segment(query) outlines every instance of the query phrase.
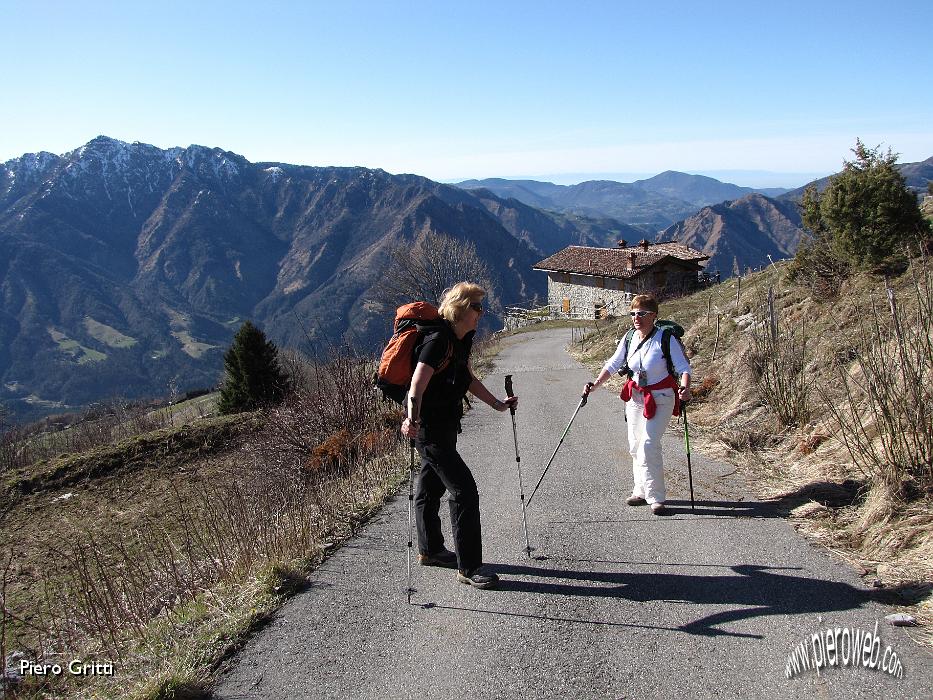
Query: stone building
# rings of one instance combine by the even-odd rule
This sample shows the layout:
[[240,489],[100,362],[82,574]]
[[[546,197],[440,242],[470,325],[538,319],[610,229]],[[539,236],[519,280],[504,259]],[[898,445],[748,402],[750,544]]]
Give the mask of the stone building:
[[627,312],[632,296],[642,293],[652,293],[660,298],[692,291],[700,287],[701,263],[710,257],[701,252],[679,243],[671,242],[652,244],[643,239],[638,245],[629,247],[621,240],[618,248],[596,248],[580,246],[570,246],[536,264],[533,269],[546,272],[548,276],[548,304],[553,311],[561,315],[586,318],[602,315],[620,315]]

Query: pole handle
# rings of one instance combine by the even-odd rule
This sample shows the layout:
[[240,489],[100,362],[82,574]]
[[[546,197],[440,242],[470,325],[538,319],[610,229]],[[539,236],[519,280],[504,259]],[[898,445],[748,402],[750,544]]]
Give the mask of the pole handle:
[[[512,380],[512,375],[506,375],[505,380],[505,390],[507,397],[512,398],[514,395]],[[514,406],[510,406],[510,412],[513,417],[516,410]]]

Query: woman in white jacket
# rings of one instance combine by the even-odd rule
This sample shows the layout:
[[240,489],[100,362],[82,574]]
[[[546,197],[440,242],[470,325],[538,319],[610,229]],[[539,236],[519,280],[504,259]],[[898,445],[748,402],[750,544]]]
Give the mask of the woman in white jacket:
[[626,502],[630,505],[650,504],[652,512],[657,515],[665,514],[666,494],[661,446],[661,437],[672,416],[680,414],[680,404],[690,400],[690,366],[679,339],[671,338],[670,353],[674,371],[680,375],[680,384],[670,372],[662,347],[663,331],[655,326],[659,309],[657,300],[651,295],[639,295],[633,298],[630,311],[635,332],[627,345],[623,339],[596,379],[584,387],[585,395],[598,387],[621,368],[628,367],[629,377],[620,395],[625,402],[629,447],[633,462],[634,488]]

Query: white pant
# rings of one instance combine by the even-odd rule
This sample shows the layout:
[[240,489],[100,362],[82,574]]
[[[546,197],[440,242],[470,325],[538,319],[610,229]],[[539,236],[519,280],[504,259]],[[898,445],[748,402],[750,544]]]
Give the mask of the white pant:
[[673,413],[674,405],[673,390],[653,390],[652,395],[656,404],[656,414],[648,421],[644,416],[644,395],[634,390],[632,399],[625,403],[628,431],[629,449],[633,462],[634,489],[631,495],[644,498],[648,503],[663,503],[666,499],[661,442],[661,437],[668,426]]

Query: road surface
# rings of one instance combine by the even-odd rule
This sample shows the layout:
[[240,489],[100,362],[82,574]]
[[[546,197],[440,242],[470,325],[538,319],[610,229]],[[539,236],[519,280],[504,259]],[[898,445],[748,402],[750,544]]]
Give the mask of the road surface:
[[[481,405],[465,419],[459,446],[480,487],[485,559],[503,579],[499,590],[483,591],[458,583],[452,570],[414,566],[412,605],[406,601],[407,483],[398,497],[313,575],[310,589],[290,601],[223,671],[214,690],[218,698],[694,698],[931,698],[933,663],[928,652],[882,619],[887,612],[850,568],[805,541],[766,503],[759,502],[734,466],[693,454],[696,512],[690,512],[682,433],[669,429],[664,446],[670,517],[653,516],[647,508],[624,505],[632,481],[621,402],[611,390],[599,389],[580,412],[527,514],[534,558],[526,557],[510,417]],[[503,375],[510,373],[521,402],[516,418],[526,494],[536,482],[577,405],[582,385],[593,375],[565,353],[568,330],[525,333],[510,339],[486,385],[503,396]],[[864,668],[836,667],[785,678],[787,658],[798,644],[831,627],[873,632],[877,621],[882,655],[889,646],[903,665],[902,679]]]

